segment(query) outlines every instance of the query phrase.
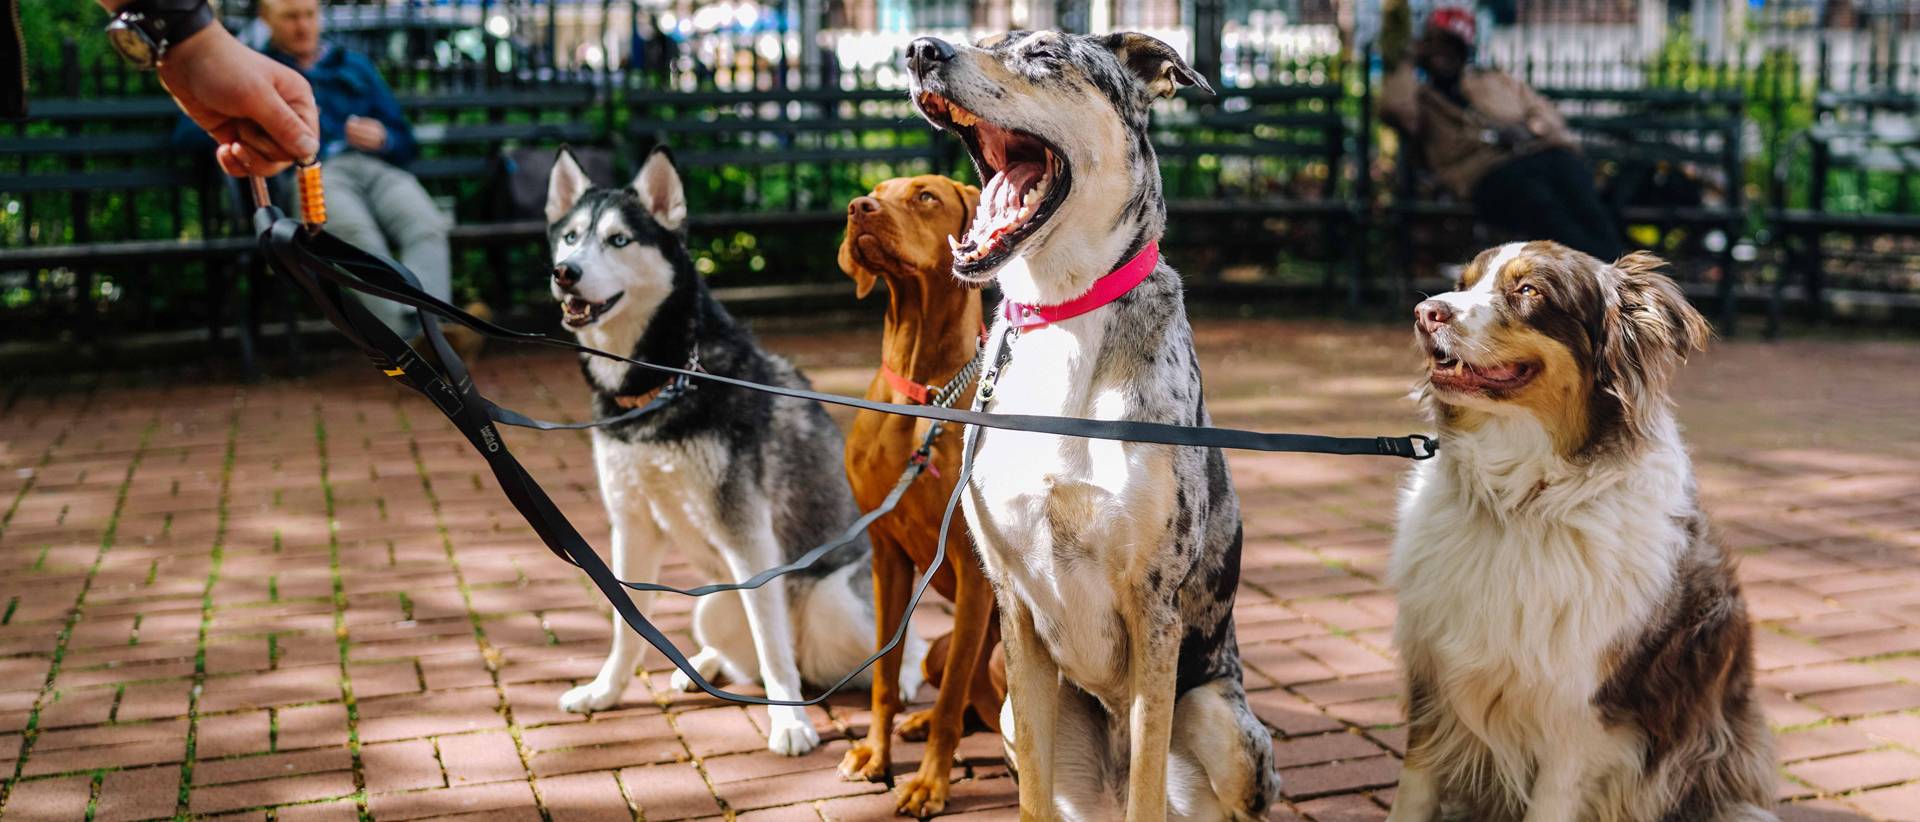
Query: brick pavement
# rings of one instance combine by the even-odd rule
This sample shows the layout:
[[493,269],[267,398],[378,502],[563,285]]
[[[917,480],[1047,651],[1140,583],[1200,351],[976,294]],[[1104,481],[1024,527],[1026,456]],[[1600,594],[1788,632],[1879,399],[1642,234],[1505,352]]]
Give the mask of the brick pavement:
[[[890,807],[879,786],[841,782],[831,768],[868,720],[856,693],[813,713],[828,744],[807,758],[782,759],[763,750],[763,713],[665,691],[659,656],[620,709],[585,719],[557,712],[556,695],[593,674],[606,647],[606,612],[582,578],[535,543],[462,440],[421,402],[346,359],[310,377],[245,387],[191,378],[80,377],[8,393],[0,426],[0,765],[6,818],[122,820],[188,816],[284,820],[437,818],[838,820],[883,818]],[[1760,685],[1781,745],[1780,793],[1788,819],[1920,818],[1920,414],[1920,346],[1905,343],[1753,342],[1722,342],[1683,374],[1681,396],[1708,507],[1740,554],[1758,630]],[[1239,631],[1255,708],[1273,728],[1288,801],[1274,819],[1356,820],[1383,817],[1402,747],[1388,639],[1394,601],[1382,587],[1394,486],[1405,465],[1387,460],[1233,454],[1249,525]],[[1213,409],[1223,423],[1272,429],[1374,434],[1416,429],[1404,391],[1415,363],[1403,329],[1311,323],[1208,322],[1201,336]],[[604,535],[584,434],[510,432],[508,439],[587,535]],[[494,353],[478,372],[499,399],[539,415],[579,418],[584,390],[564,357]],[[859,393],[871,371],[875,332],[768,336],[830,391]],[[975,735],[962,747],[952,811],[962,819],[1010,819],[1014,791],[995,741]],[[661,623],[685,644],[688,604],[662,598]],[[920,746],[898,746],[896,769],[911,769]],[[683,564],[665,572],[681,585],[697,581]],[[936,630],[943,612],[928,605],[922,630]]]

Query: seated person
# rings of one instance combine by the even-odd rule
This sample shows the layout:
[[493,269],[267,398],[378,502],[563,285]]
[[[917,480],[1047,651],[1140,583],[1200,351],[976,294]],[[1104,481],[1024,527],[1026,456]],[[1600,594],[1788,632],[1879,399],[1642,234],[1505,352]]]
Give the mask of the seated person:
[[1390,68],[1381,97],[1382,118],[1405,134],[1439,182],[1472,203],[1477,217],[1493,227],[1532,239],[1553,240],[1610,262],[1624,254],[1620,232],[1595,191],[1592,175],[1557,109],[1524,83],[1498,70],[1469,65],[1477,25],[1469,10],[1442,6],[1431,13],[1409,61],[1382,45]]
[[[319,0],[261,0],[257,10],[269,36],[264,53],[301,73],[311,83],[319,112],[320,138],[329,232],[367,251],[396,259],[418,276],[425,291],[444,300],[451,300],[449,222],[417,179],[404,168],[419,154],[412,130],[389,88],[367,57],[323,39]],[[404,337],[415,337],[422,332],[411,308],[382,299],[358,295],[381,320]],[[463,327],[445,323],[444,330],[464,360],[477,353],[483,338]],[[177,129],[176,139],[210,145],[197,129]]]

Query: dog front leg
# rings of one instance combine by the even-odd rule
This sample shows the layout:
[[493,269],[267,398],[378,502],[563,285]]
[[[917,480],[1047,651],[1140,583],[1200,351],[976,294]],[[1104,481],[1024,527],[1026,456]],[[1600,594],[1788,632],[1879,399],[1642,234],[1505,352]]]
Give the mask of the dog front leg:
[[[608,709],[616,705],[630,682],[646,648],[645,642],[615,611],[612,617],[612,643],[610,652],[597,676],[590,682],[565,692],[558,701],[561,709],[578,714]],[[656,577],[662,560],[662,536],[653,521],[642,512],[629,511],[610,505],[611,513],[612,572],[622,580],[651,580]],[[649,614],[653,593],[628,591],[631,600],[642,615]]]
[[933,708],[927,747],[917,773],[900,786],[897,809],[904,814],[924,818],[942,812],[949,797],[954,753],[965,730],[965,712],[978,684],[976,672],[985,667],[982,651],[990,631],[993,591],[980,570],[965,563],[955,563],[956,580],[953,631],[947,650],[944,679]]
[[1579,818],[1583,800],[1581,788],[1584,783],[1585,764],[1581,757],[1568,751],[1542,752],[1538,761],[1524,822],[1568,822]]
[[[795,654],[796,645],[785,580],[776,580],[756,589],[743,592],[744,610],[759,659],[762,683],[768,698],[779,700],[801,699],[800,681]],[[769,705],[769,749],[784,756],[801,756],[817,747],[820,740],[804,707]],[[745,580],[762,568],[774,565],[780,555],[778,544],[769,524],[762,522],[741,550],[720,550],[736,580]]]
[[[871,720],[867,738],[855,743],[843,758],[839,770],[846,779],[878,780],[886,776],[891,766],[891,743],[894,718],[903,707],[899,679],[907,642],[902,641],[878,661],[871,689]],[[872,568],[876,615],[876,648],[884,645],[897,630],[914,580],[913,567],[892,537],[870,532],[873,547]]]
[[1132,699],[1129,715],[1130,750],[1127,819],[1131,822],[1164,822],[1167,816],[1167,761],[1176,688],[1176,669],[1183,626],[1180,616],[1169,601],[1164,608],[1142,611],[1129,627],[1129,646]]
[[1438,785],[1432,772],[1419,764],[1412,751],[1410,751],[1400,773],[1388,822],[1427,822],[1436,818],[1439,808]]
[[1057,732],[1061,683],[1058,667],[1042,642],[1030,611],[1015,595],[1001,598],[1002,638],[1007,660],[1009,693],[1008,702],[1012,709],[1014,754],[1020,801],[1020,818],[1025,822],[1052,819],[1056,816],[1054,802],[1054,745]]

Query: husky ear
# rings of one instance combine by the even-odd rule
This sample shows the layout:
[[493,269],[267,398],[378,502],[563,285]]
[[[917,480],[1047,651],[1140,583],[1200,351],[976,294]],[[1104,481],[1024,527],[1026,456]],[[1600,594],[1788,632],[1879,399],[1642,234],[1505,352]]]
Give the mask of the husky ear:
[[662,146],[654,149],[631,184],[642,204],[660,225],[670,231],[683,231],[687,212],[683,185],[666,147]]
[[1117,32],[1106,36],[1103,44],[1117,56],[1122,64],[1138,77],[1153,97],[1172,97],[1180,86],[1195,86],[1211,95],[1216,94],[1204,77],[1192,69],[1172,47],[1151,36],[1135,32]]
[[559,151],[550,173],[548,196],[545,207],[545,213],[549,224],[558,222],[578,201],[581,196],[591,185],[591,181],[568,149],[563,147]]

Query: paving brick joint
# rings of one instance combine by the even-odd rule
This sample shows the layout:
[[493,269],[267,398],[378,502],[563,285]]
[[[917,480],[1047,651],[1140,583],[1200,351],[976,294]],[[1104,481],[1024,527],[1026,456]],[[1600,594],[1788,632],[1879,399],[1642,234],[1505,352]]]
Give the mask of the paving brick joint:
[[[79,376],[0,391],[0,814],[9,820],[255,819],[867,820],[891,817],[884,786],[839,780],[833,765],[868,724],[864,693],[848,693],[811,712],[826,744],[795,760],[765,751],[764,712],[670,691],[658,653],[618,708],[586,719],[557,711],[557,695],[594,675],[606,649],[609,612],[590,584],[538,544],[460,436],[426,404],[345,357],[308,376],[253,385],[150,375]],[[1920,819],[1920,414],[1920,344],[1806,340],[1772,343],[1722,341],[1684,370],[1678,396],[1708,510],[1740,560],[1756,630],[1759,691],[1779,740],[1781,813],[1787,820]],[[1407,465],[1387,459],[1231,454],[1248,526],[1238,629],[1254,708],[1272,728],[1287,799],[1271,819],[1384,819],[1405,742],[1389,640],[1395,605],[1384,580],[1395,491]],[[1202,322],[1199,335],[1212,410],[1221,425],[1358,435],[1421,430],[1405,391],[1418,365],[1404,329],[1309,322]],[[476,373],[497,400],[542,417],[581,419],[585,392],[569,357],[493,350]],[[606,530],[584,434],[508,431],[506,439],[581,529],[602,544]],[[871,376],[878,331],[766,335],[828,391],[859,394]],[[1014,819],[1015,789],[996,739],[973,735],[960,747],[950,812],[955,819]],[[658,622],[687,650],[690,602],[658,599]],[[943,630],[948,611],[930,602],[916,616],[923,634]],[[895,772],[911,772],[923,747],[895,747]],[[662,571],[674,585],[704,583],[682,562]]]

